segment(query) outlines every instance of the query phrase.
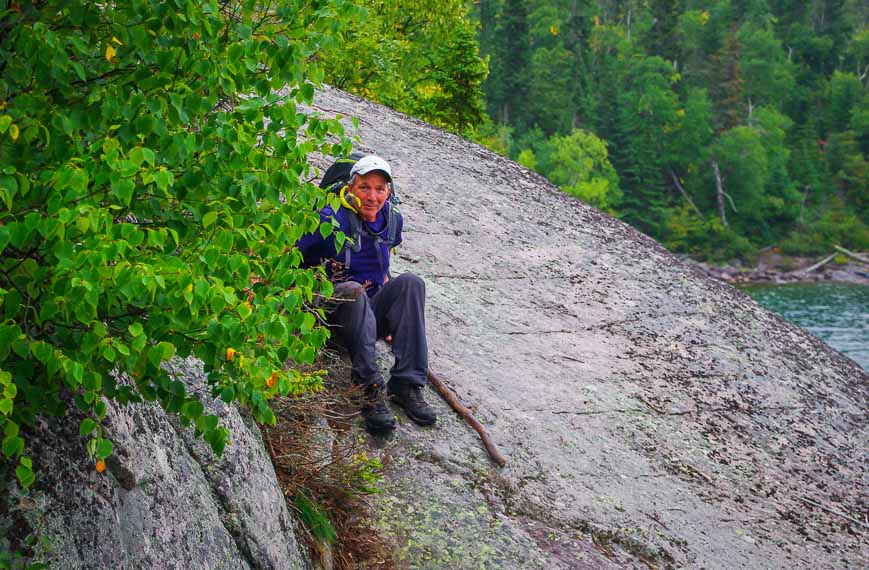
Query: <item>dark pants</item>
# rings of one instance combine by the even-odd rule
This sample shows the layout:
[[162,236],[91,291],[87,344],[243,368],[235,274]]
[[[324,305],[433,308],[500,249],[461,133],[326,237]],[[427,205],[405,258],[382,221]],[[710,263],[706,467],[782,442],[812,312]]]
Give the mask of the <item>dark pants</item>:
[[425,283],[416,275],[405,273],[391,280],[370,299],[361,283],[350,281],[335,283],[334,295],[338,301],[330,316],[333,328],[351,355],[353,381],[361,385],[382,384],[383,380],[376,363],[375,352],[376,339],[391,335],[395,364],[391,371],[390,383],[423,385],[427,383],[428,356],[425,329]]

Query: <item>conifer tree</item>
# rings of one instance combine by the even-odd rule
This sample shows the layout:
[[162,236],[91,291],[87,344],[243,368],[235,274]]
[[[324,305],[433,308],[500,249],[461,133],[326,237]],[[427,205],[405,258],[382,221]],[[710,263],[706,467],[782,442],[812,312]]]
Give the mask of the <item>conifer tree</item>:
[[521,121],[520,109],[526,100],[527,94],[527,69],[530,57],[530,40],[528,35],[527,10],[527,3],[523,0],[506,0],[500,27],[500,34],[503,38],[503,51],[499,54],[498,69],[503,84],[503,88],[498,107],[498,117],[501,122],[507,124],[511,122],[511,114],[515,114],[515,121]]
[[677,34],[680,14],[682,10],[682,0],[651,0],[649,3],[652,19],[651,29],[647,32],[644,41],[647,54],[660,56],[668,61],[674,62],[678,61],[679,49]]

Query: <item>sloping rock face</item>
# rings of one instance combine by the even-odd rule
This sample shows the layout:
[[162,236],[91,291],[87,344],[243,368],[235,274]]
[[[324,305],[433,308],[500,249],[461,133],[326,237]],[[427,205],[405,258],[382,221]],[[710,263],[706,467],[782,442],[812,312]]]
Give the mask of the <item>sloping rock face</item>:
[[389,459],[384,492],[377,501],[379,524],[385,535],[395,537],[398,565],[416,568],[595,568],[619,567],[764,568],[867,568],[867,374],[853,362],[759,306],[738,290],[711,280],[682,263],[649,238],[560,192],[539,176],[480,147],[382,107],[331,89],[318,94],[314,110],[359,117],[361,146],[390,160],[403,202],[405,233],[393,269],[417,273],[428,283],[427,319],[431,364],[474,409],[510,462],[503,470],[493,466],[473,432],[433,393],[427,395],[441,416],[436,427],[422,430],[405,419],[390,441],[370,440],[371,449]]
[[82,448],[75,417],[48,423],[27,439],[40,463],[37,482],[25,498],[3,493],[2,522],[4,534],[13,530],[20,532],[22,523],[41,537],[32,560],[49,562],[51,568],[66,569],[157,569],[238,569],[261,568],[299,569],[310,567],[294,538],[294,526],[255,422],[209,396],[200,363],[192,359],[173,363],[174,375],[199,392],[208,412],[217,414],[232,433],[232,442],[219,460],[208,445],[154,404],[109,409],[105,424],[116,449],[105,474],[98,474]]

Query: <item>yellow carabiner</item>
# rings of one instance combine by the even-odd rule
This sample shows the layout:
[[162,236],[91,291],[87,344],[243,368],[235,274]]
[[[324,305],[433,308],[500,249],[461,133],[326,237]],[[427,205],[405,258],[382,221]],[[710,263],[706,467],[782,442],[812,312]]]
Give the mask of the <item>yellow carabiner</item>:
[[345,186],[340,190],[339,195],[341,204],[346,208],[355,213],[358,214],[359,210],[361,207],[361,199],[357,196],[353,194],[350,195],[356,203],[356,207],[352,206],[347,200],[345,196],[346,194],[347,186]]

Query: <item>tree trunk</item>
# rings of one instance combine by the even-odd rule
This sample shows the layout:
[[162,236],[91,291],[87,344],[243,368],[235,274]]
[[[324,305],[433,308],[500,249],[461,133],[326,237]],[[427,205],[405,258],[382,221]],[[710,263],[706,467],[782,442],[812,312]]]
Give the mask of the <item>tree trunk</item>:
[[696,212],[698,216],[702,218],[702,214],[680,182],[674,171],[668,167],[668,171],[674,184],[677,189],[695,212]]
[[800,226],[804,226],[804,211],[807,198],[809,191],[810,193],[811,187],[807,185],[804,188],[804,190],[800,206],[800,210],[799,214],[798,219]]
[[729,227],[726,217],[724,198],[724,190],[719,168],[716,159],[711,162],[716,183],[717,204],[720,220],[725,228]]
[[627,41],[630,42],[631,38],[631,31],[632,9],[632,2],[628,2],[628,8],[626,20],[627,35],[626,36]]

